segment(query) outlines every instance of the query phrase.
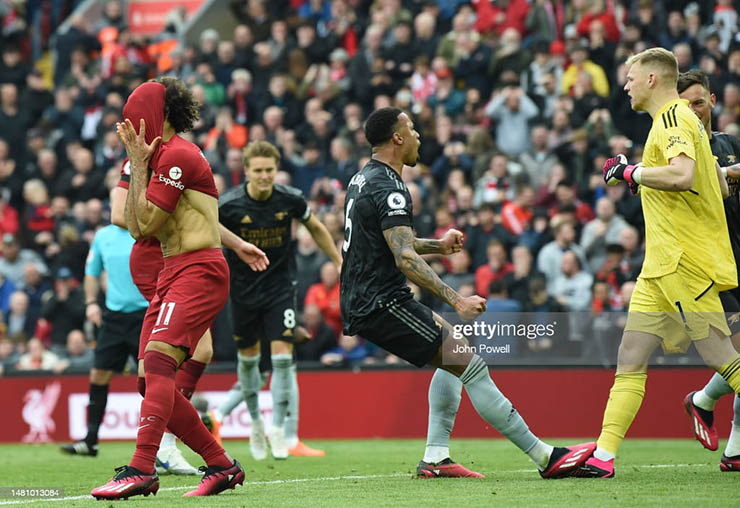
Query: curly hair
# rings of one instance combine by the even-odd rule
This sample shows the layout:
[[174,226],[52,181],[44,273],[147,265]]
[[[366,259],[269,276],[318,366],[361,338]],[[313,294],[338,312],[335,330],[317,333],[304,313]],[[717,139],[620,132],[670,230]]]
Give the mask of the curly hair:
[[185,132],[191,130],[194,124],[200,118],[199,105],[192,93],[182,81],[178,79],[170,77],[164,77],[154,80],[165,86],[166,93],[164,113],[166,118],[172,126],[176,133]]

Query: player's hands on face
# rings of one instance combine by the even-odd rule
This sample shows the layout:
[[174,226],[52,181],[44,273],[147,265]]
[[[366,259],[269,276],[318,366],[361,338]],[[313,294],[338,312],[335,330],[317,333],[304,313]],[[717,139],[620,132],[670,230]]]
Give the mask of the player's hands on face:
[[257,272],[266,270],[269,265],[269,260],[264,252],[251,243],[245,241],[240,243],[235,252],[242,261],[250,266],[252,270]]
[[441,254],[448,255],[458,252],[462,249],[463,243],[463,233],[455,229],[450,229],[444,234],[440,240],[441,250]]
[[94,324],[98,327],[102,327],[102,312],[100,307],[96,302],[86,306],[86,319]]
[[117,133],[124,145],[127,153],[130,159],[142,162],[148,162],[155,152],[161,140],[161,135],[154,139],[151,144],[147,144],[145,136],[146,128],[143,117],[140,122],[138,135],[131,121],[127,119],[123,122],[117,123],[116,128]]
[[474,319],[486,310],[486,300],[477,295],[466,297],[461,297],[455,308],[456,313],[460,316],[460,318],[467,321]]

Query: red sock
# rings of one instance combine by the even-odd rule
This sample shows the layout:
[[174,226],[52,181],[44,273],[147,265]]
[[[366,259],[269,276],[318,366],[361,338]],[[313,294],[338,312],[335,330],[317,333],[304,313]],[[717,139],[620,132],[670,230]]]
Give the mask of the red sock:
[[191,358],[182,364],[176,375],[176,388],[184,395],[187,400],[190,400],[195,390],[196,385],[203,372],[206,367],[204,363],[194,360]]
[[197,412],[190,402],[180,393],[175,391],[174,405],[168,427],[179,439],[194,451],[201,455],[208,466],[230,467],[233,462],[226,454],[224,450],[217,442],[202,422]]
[[163,433],[172,414],[174,402],[175,386],[175,372],[177,363],[175,359],[165,354],[154,351],[149,351],[144,354],[144,362],[146,389],[144,399],[141,405],[139,428],[137,432],[136,449],[129,465],[147,474],[153,474],[156,456]]

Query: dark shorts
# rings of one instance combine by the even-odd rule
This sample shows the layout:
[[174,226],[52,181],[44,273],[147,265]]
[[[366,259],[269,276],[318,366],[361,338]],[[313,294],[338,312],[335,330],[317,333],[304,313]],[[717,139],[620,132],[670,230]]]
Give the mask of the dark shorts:
[[269,343],[273,341],[282,341],[294,343],[293,331],[296,325],[296,291],[292,288],[286,288],[285,296],[264,307],[245,306],[232,300],[232,318],[234,339],[238,349],[253,347],[260,340],[262,348],[267,347],[264,351],[269,354]]
[[106,308],[103,311],[102,324],[94,353],[94,365],[95,369],[110,370],[118,373],[122,372],[129,357],[136,359],[138,354],[139,340],[146,309],[129,313],[113,311]]
[[359,325],[357,334],[361,337],[370,341],[389,352],[419,367],[427,365],[437,354],[442,344],[444,336],[443,329],[434,321],[432,311],[424,305],[411,299],[401,303],[393,301],[384,304]]
[[157,340],[185,350],[192,355],[200,339],[224,306],[229,295],[229,269],[221,249],[204,249],[165,258],[164,265],[159,275],[156,291],[145,316],[139,348],[139,359],[143,357],[148,340]]
[[727,291],[720,292],[719,295],[724,311],[727,317],[728,326],[730,327],[731,334],[734,335],[740,331],[740,288],[735,288]]

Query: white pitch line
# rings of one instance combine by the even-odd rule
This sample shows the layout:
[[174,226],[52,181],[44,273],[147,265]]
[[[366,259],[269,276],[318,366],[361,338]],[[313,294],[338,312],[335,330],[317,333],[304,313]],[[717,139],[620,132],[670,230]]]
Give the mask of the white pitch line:
[[[290,479],[280,480],[245,482],[244,487],[255,485],[271,485],[325,481],[356,480],[402,477],[411,476],[408,473],[404,474],[396,473],[398,474],[376,475],[355,475],[327,477]],[[81,495],[58,498],[35,498],[27,500],[22,500],[0,501],[0,505],[14,505],[31,503],[68,501],[86,499],[95,499],[89,495]],[[197,484],[193,486],[184,486],[160,488],[158,492],[186,490],[192,490],[197,488]]]
[[[377,475],[356,475],[325,477],[289,479],[281,480],[259,481],[245,482],[244,487],[256,485],[276,485],[296,483],[353,480],[361,480],[387,478],[410,477],[410,473],[395,473],[397,474]],[[0,505],[14,505],[32,503],[69,501],[86,499],[93,500],[92,496],[88,495],[81,495],[59,498],[35,498],[32,500],[22,500],[0,501]],[[655,464],[651,465],[644,465],[632,466],[639,468],[663,468],[686,467],[709,467],[713,464]],[[517,470],[499,470],[487,473],[492,475],[498,473],[536,473],[537,469],[519,469]],[[180,486],[174,487],[159,488],[159,492],[190,490],[197,488],[197,486]]]

